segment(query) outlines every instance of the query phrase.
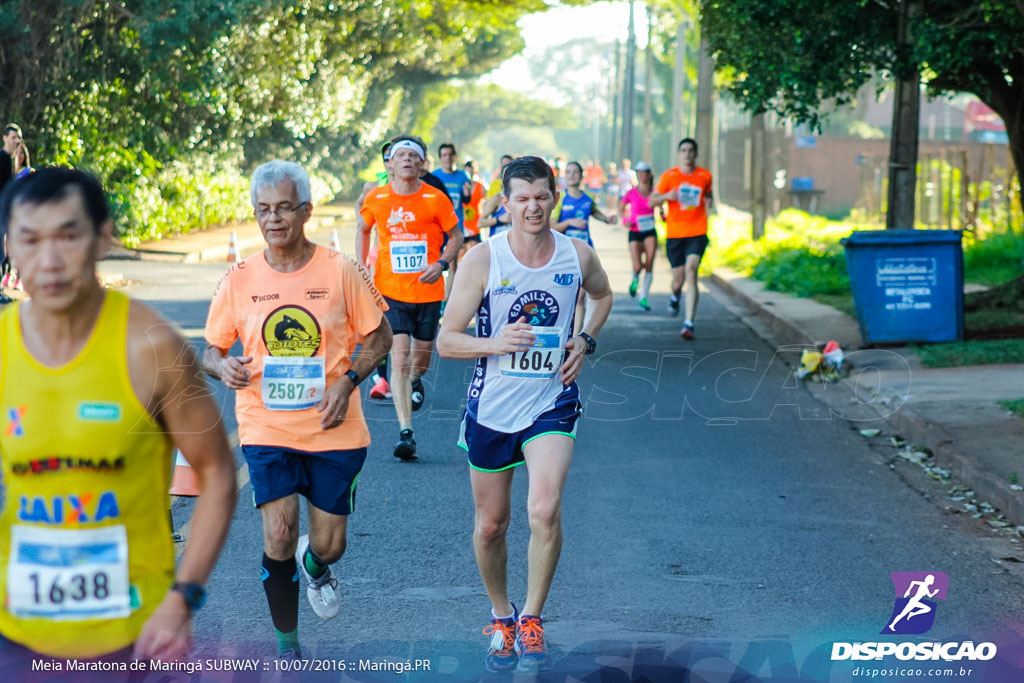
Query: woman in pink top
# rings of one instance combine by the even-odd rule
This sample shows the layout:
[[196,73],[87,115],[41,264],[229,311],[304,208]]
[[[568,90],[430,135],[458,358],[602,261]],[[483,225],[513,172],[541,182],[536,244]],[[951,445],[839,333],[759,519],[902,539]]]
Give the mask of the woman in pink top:
[[655,227],[654,207],[649,205],[648,198],[653,188],[653,171],[647,163],[639,162],[636,167],[638,185],[627,192],[620,203],[620,213],[623,217],[623,223],[628,229],[628,242],[633,264],[633,277],[629,289],[630,296],[635,298],[639,284],[640,271],[645,271],[638,304],[640,309],[646,311],[650,310],[647,298],[653,278],[653,266],[657,243],[657,235]]

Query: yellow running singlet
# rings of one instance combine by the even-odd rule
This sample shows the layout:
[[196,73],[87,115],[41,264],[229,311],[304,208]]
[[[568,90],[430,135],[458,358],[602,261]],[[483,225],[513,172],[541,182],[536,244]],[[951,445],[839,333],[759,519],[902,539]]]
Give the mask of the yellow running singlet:
[[135,395],[130,382],[126,351],[129,297],[109,290],[93,330],[83,349],[68,363],[55,369],[40,364],[23,345],[19,304],[11,305],[0,318],[0,457],[7,498],[0,518],[0,635],[50,657],[96,657],[131,645],[174,581],[174,558],[168,514],[171,441]]

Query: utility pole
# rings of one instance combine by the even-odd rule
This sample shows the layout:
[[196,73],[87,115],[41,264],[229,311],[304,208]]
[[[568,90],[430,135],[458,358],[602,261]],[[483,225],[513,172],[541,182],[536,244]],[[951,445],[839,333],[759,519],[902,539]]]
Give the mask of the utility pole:
[[623,97],[623,119],[621,149],[621,154],[616,156],[615,161],[633,157],[635,85],[635,75],[636,69],[635,60],[636,46],[634,1],[630,0],[629,5],[628,33],[626,47],[626,60]]
[[751,203],[752,227],[752,239],[759,240],[764,237],[767,212],[767,151],[764,113],[758,113],[752,116],[751,125],[750,195]]
[[611,148],[608,160],[620,157],[621,145],[621,130],[620,125],[623,100],[623,73],[624,69],[623,65],[622,46],[620,42],[616,40],[616,54],[615,101],[616,103],[611,134]]
[[696,123],[695,138],[698,144],[698,154],[703,156],[705,160],[702,165],[707,168],[711,168],[714,153],[712,147],[712,143],[714,132],[713,109],[713,89],[714,67],[708,43],[702,30],[700,45],[697,92]]
[[[681,20],[677,26],[675,50],[675,60],[673,80],[672,111],[671,145],[676,145],[683,136],[683,102],[686,52],[686,20]],[[671,159],[674,161],[674,154]]]
[[[886,218],[886,229],[910,229],[914,228],[916,171],[918,152],[920,97],[920,75],[913,66],[906,65],[906,72],[899,74],[895,84],[895,98],[889,166],[888,207]],[[898,32],[901,56],[908,59],[912,43],[911,24],[919,15],[921,8],[921,0],[901,0],[900,5]]]
[[643,145],[642,150],[642,158],[647,164],[652,164],[652,91],[653,53],[652,46],[654,9],[649,1],[645,5],[647,16],[647,42],[645,50],[644,89]]

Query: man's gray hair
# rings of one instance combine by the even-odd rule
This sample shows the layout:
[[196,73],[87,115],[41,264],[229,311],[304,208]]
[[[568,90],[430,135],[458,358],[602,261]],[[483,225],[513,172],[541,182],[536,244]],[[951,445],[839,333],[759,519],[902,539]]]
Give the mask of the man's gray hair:
[[285,161],[275,160],[263,164],[256,168],[251,177],[251,197],[254,208],[257,203],[256,196],[259,189],[268,186],[275,186],[288,180],[293,183],[296,191],[299,203],[307,203],[311,201],[310,181],[307,172],[297,163]]

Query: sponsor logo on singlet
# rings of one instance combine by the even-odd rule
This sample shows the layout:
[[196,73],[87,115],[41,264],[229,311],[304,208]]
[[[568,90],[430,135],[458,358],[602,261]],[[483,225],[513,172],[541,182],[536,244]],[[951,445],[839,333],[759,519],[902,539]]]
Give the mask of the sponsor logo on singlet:
[[20,521],[53,525],[67,525],[100,522],[109,519],[117,519],[120,515],[118,499],[114,491],[106,491],[98,495],[94,493],[86,493],[50,496],[20,496],[18,517]]
[[286,305],[274,310],[266,319],[263,325],[263,339],[268,352],[272,356],[311,357],[315,355],[321,344],[321,329],[315,317],[307,309],[293,305]]
[[553,326],[557,323],[559,312],[559,305],[556,297],[542,290],[531,290],[519,296],[509,309],[508,322],[513,323],[521,317],[525,317],[525,323],[534,326]]
[[329,289],[325,288],[317,288],[313,289],[305,289],[305,296],[306,300],[312,300],[329,299]]

